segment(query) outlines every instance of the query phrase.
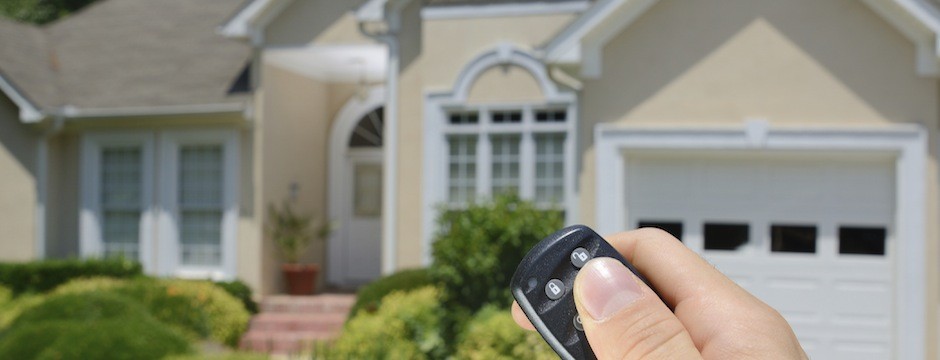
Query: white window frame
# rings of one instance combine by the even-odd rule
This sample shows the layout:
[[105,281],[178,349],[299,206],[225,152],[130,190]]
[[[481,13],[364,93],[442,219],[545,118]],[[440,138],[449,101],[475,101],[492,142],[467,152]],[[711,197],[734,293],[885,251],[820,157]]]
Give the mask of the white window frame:
[[598,171],[595,177],[596,188],[605,190],[595,195],[596,227],[599,233],[611,233],[628,228],[626,202],[626,157],[631,151],[672,150],[807,151],[821,152],[862,151],[874,151],[888,153],[895,157],[895,222],[888,230],[894,228],[896,242],[894,266],[895,276],[895,313],[897,317],[894,335],[895,344],[893,358],[906,359],[923,359],[927,341],[927,320],[924,315],[928,313],[927,278],[926,195],[927,131],[919,125],[897,125],[874,128],[770,128],[765,121],[748,121],[745,127],[687,128],[642,127],[611,124],[600,124],[595,127],[595,157]]
[[[489,174],[492,154],[489,145],[489,135],[494,134],[514,133],[522,135],[520,150],[520,196],[527,199],[534,198],[535,147],[533,134],[540,132],[565,133],[564,151],[565,155],[564,187],[564,198],[561,203],[568,224],[577,218],[577,197],[575,183],[576,170],[579,166],[576,161],[578,110],[576,93],[559,89],[548,75],[545,65],[532,55],[507,43],[503,43],[471,60],[458,77],[452,91],[442,92],[430,92],[425,95],[424,120],[423,198],[424,208],[422,221],[423,233],[422,253],[425,266],[431,263],[431,243],[439,210],[438,205],[448,202],[448,135],[464,133],[478,135],[477,152],[477,195],[488,196],[491,189]],[[527,70],[538,83],[544,96],[544,102],[507,103],[496,105],[470,105],[467,101],[472,86],[480,75],[495,66],[517,66]],[[489,111],[523,110],[523,123],[492,124],[488,121]],[[565,110],[567,118],[565,123],[535,123],[534,110],[551,109]],[[449,124],[449,113],[468,110],[480,110],[478,124],[468,125]],[[534,166],[527,166],[526,162],[531,162]]]
[[141,213],[139,227],[139,260],[145,272],[155,272],[155,265],[153,260],[154,220],[155,209],[153,197],[154,151],[154,135],[148,132],[93,132],[83,135],[81,145],[81,174],[80,178],[81,200],[81,208],[79,217],[80,236],[80,256],[85,257],[103,257],[103,240],[101,190],[102,151],[106,148],[116,146],[139,146],[141,150]]
[[[222,130],[173,130],[160,133],[160,201],[161,209],[158,220],[160,245],[158,250],[160,274],[185,278],[194,278],[220,280],[229,280],[235,278],[237,270],[236,265],[237,248],[236,237],[238,214],[239,165],[238,161],[239,147],[237,131],[228,129]],[[222,145],[223,153],[223,209],[221,237],[222,266],[184,266],[179,263],[179,226],[180,220],[178,195],[179,171],[179,152],[182,146],[191,145]]]

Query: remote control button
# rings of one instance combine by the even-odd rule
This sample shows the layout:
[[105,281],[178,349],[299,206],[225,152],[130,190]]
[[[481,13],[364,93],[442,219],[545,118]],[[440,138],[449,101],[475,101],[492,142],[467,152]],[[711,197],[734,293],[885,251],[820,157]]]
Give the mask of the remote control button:
[[571,261],[574,266],[579,269],[583,267],[586,263],[586,262],[592,258],[591,254],[584,248],[580,247],[576,249],[571,253]]
[[560,299],[564,295],[565,291],[565,286],[563,282],[557,279],[552,279],[546,284],[545,289],[546,294],[551,300],[555,300]]
[[573,323],[576,330],[584,332],[583,327],[582,322],[579,315],[576,315],[573,320]]

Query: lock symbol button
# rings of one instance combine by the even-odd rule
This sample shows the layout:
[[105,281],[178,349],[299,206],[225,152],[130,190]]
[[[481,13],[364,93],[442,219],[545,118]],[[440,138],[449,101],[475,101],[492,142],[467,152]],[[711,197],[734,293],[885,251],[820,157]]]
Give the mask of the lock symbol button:
[[583,247],[580,247],[571,252],[571,260],[572,264],[575,268],[579,269],[585,265],[587,261],[592,258],[591,254]]
[[546,284],[545,291],[546,295],[552,300],[556,300],[561,298],[565,292],[565,286],[563,282],[557,279],[552,279]]

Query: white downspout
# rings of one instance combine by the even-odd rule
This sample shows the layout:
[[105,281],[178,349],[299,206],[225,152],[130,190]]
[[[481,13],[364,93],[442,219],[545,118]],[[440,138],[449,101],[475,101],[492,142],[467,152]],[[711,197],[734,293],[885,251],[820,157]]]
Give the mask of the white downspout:
[[400,14],[403,7],[410,0],[400,1],[391,0],[392,4],[386,3],[383,16],[387,26],[386,31],[379,33],[372,33],[366,30],[363,22],[358,23],[361,34],[386,44],[388,48],[388,57],[386,83],[386,98],[384,110],[383,147],[383,172],[382,245],[382,274],[387,275],[393,273],[397,268],[397,216],[398,138],[399,131],[398,120],[399,108],[398,99],[399,67],[400,59],[398,39],[397,35],[400,29]]

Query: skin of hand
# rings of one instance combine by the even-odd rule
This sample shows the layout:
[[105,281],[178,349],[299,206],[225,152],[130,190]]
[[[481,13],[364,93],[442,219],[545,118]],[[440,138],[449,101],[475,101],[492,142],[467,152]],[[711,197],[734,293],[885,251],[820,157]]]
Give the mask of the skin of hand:
[[[579,272],[574,283],[575,301],[588,341],[599,359],[808,359],[787,321],[775,310],[743,289],[671,235],[659,229],[643,228],[606,237],[609,243],[615,248],[645,276],[674,310],[670,310],[651,289],[618,261],[608,258],[591,259]],[[512,305],[512,316],[520,326],[529,330],[535,330],[515,301]]]

